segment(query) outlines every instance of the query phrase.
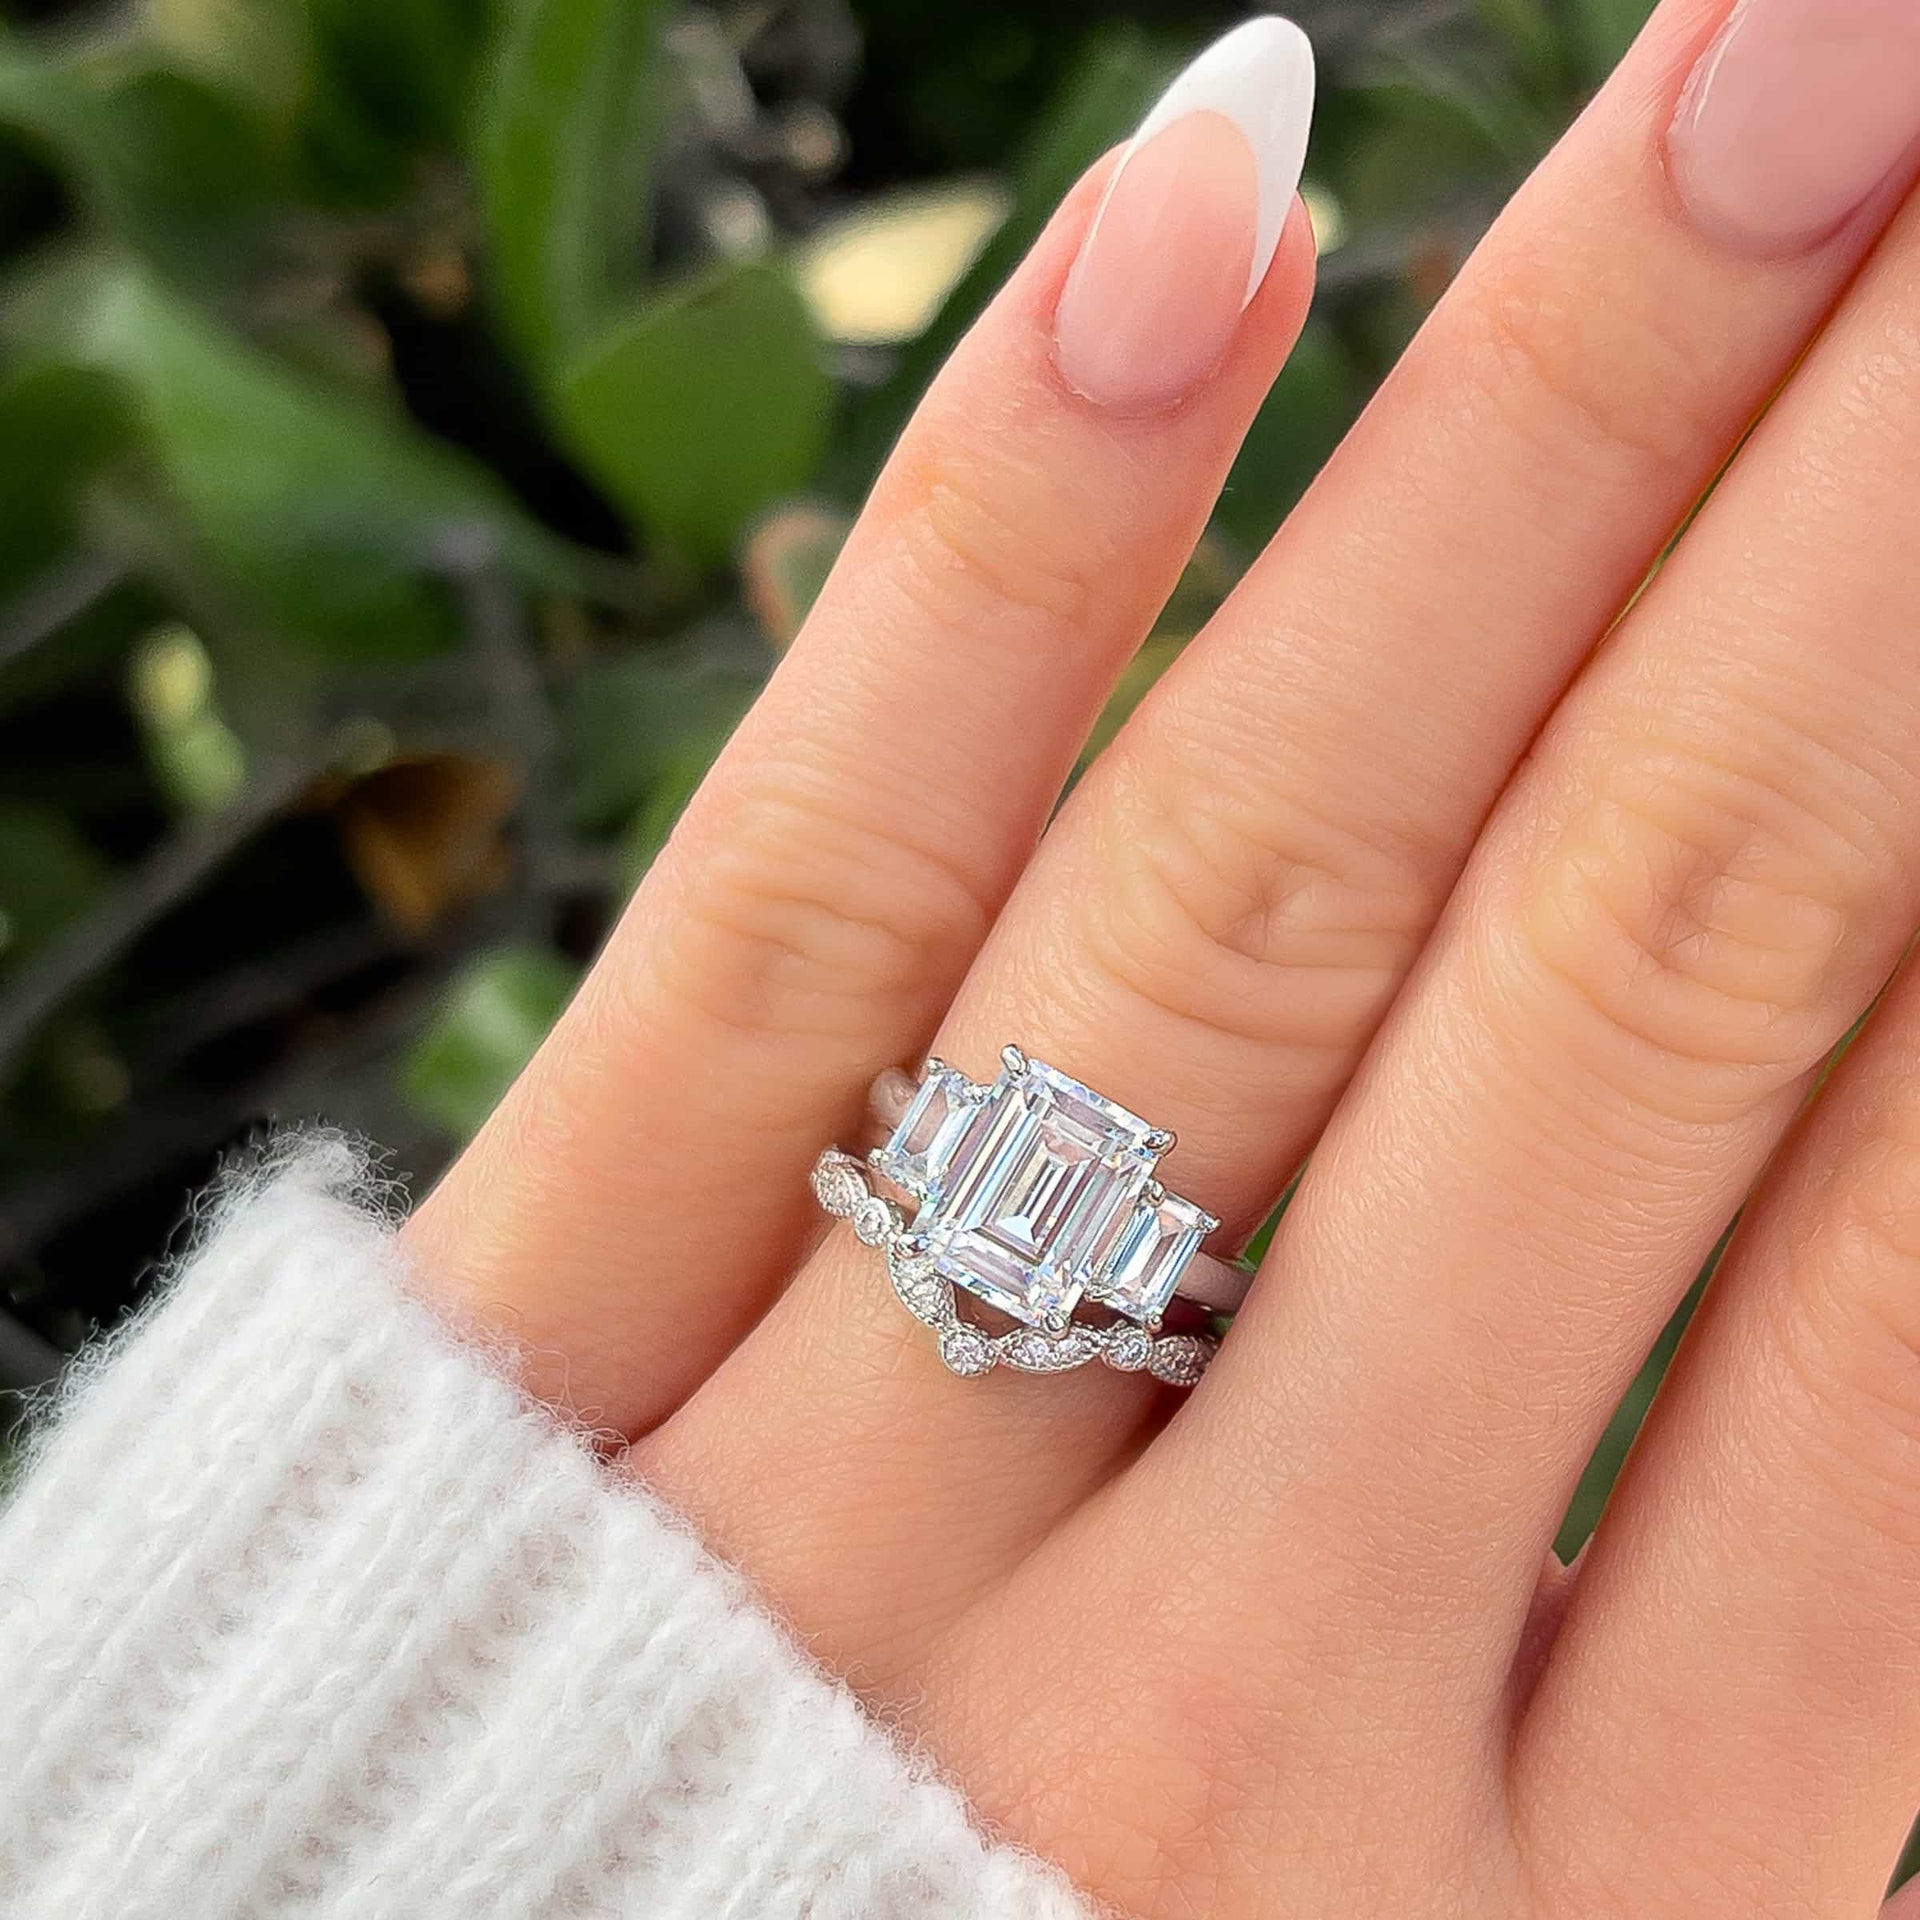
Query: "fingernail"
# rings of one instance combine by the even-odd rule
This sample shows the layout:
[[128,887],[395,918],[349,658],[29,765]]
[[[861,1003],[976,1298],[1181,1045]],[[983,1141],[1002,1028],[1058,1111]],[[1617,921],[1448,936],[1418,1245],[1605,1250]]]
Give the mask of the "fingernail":
[[1920,137],[1920,7],[1915,0],[1742,0],[1687,82],[1668,138],[1669,170],[1681,197],[1702,229],[1742,249],[1774,255],[1804,250],[1830,237],[1910,158]]
[[1173,405],[1216,367],[1268,271],[1298,185],[1306,150],[1314,96],[1314,62],[1308,37],[1288,20],[1270,16],[1248,21],[1212,45],[1182,72],[1145,119],[1120,161],[1065,285],[1055,317],[1055,358],[1066,381],[1093,403],[1122,410],[1146,410]]

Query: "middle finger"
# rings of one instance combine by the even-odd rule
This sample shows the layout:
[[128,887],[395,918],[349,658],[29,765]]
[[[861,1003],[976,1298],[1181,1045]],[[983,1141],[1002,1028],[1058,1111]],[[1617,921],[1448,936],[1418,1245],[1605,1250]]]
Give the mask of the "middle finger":
[[[1598,1436],[1664,1323],[1767,1160],[1817,1070],[1889,974],[1920,917],[1920,558],[1906,523],[1920,482],[1920,202],[1909,210],[1651,589],[1559,712],[1486,834],[1442,931],[1321,1148],[1271,1251],[1285,1286],[1256,1296],[1217,1372],[1217,1393],[1175,1442],[1168,1470],[1197,1475],[1245,1528],[1249,1572],[1280,1551],[1295,1508],[1266,1463],[1299,1459],[1309,1436],[1328,1451],[1320,1486],[1354,1489],[1356,1521],[1328,1523],[1339,1497],[1319,1508],[1323,1540],[1369,1567],[1388,1613],[1476,1650],[1483,1698],[1497,1698],[1545,1551]],[[1306,1340],[1342,1362],[1289,1380],[1284,1408],[1269,1382]],[[1217,1464],[1221,1419],[1235,1420],[1242,1469],[1227,1482]]]

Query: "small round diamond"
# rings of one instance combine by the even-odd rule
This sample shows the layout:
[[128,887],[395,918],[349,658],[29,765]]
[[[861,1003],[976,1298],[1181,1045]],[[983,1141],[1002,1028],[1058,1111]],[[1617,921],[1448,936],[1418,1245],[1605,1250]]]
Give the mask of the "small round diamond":
[[890,1269],[896,1279],[910,1282],[922,1280],[935,1272],[936,1263],[924,1240],[917,1237],[902,1237],[894,1239],[888,1246],[888,1258]]
[[875,1196],[869,1195],[859,1201],[852,1214],[853,1227],[857,1237],[866,1245],[877,1247],[883,1245],[899,1228],[898,1216],[890,1203]]
[[1137,1326],[1123,1325],[1110,1329],[1104,1354],[1105,1362],[1117,1371],[1136,1372],[1147,1368],[1151,1361],[1154,1339],[1145,1329]]
[[992,1343],[986,1334],[971,1326],[960,1325],[946,1329],[940,1336],[939,1347],[942,1360],[951,1371],[960,1376],[969,1377],[983,1374],[993,1367],[996,1357]]

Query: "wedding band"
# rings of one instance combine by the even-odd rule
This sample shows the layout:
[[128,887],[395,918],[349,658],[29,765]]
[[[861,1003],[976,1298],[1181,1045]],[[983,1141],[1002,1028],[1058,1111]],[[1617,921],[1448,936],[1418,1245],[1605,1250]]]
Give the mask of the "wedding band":
[[[1164,1316],[1176,1297],[1206,1311],[1232,1311],[1246,1294],[1246,1275],[1199,1250],[1218,1220],[1160,1183],[1156,1168],[1174,1138],[1060,1071],[1009,1046],[998,1078],[983,1084],[934,1059],[918,1078],[887,1074],[876,1085],[873,1106],[890,1135],[862,1161],[835,1148],[823,1154],[812,1175],[815,1194],[827,1212],[851,1219],[859,1239],[884,1251],[895,1292],[914,1315],[937,1332],[942,1358],[955,1373],[976,1376],[1002,1363],[1026,1372],[1059,1372],[1097,1360],[1122,1371],[1146,1371],[1174,1384],[1193,1385],[1214,1353],[1216,1343],[1203,1332],[1163,1332]],[[962,1295],[1004,1316],[1012,1330],[996,1334],[959,1311]],[[910,1213],[876,1188],[876,1178],[914,1202]]]

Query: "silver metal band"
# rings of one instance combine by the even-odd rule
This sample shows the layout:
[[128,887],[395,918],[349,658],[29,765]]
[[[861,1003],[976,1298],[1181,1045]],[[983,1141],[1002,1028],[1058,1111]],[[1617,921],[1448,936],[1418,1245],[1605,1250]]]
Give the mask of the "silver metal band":
[[[823,1154],[812,1176],[815,1194],[828,1213],[850,1219],[860,1240],[884,1251],[895,1292],[907,1309],[938,1334],[941,1356],[954,1372],[972,1376],[1002,1365],[1033,1373],[1064,1371],[1098,1360],[1120,1371],[1144,1371],[1172,1384],[1193,1385],[1216,1350],[1208,1332],[1162,1330],[1175,1299],[1212,1311],[1232,1311],[1246,1294],[1245,1275],[1199,1251],[1218,1221],[1159,1182],[1157,1168],[1174,1137],[1016,1047],[1007,1047],[997,1079],[981,1083],[934,1059],[919,1076],[882,1075],[871,1102],[887,1137],[862,1160],[835,1149]],[[997,1334],[960,1310],[963,1297],[979,1302],[1012,1324]],[[913,1216],[878,1187],[882,1181],[911,1204]]]

